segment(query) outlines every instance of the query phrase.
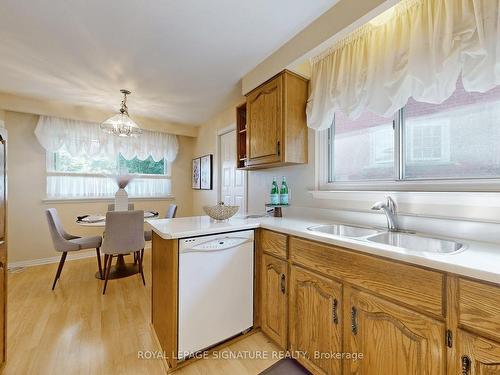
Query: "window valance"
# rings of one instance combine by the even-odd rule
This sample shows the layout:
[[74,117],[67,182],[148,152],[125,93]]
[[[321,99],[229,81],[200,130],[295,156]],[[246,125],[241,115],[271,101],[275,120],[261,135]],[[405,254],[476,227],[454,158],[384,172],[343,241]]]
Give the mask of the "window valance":
[[411,96],[418,101],[436,104],[441,103],[452,95],[460,75],[466,91],[484,92],[500,84],[500,53],[499,0],[406,0],[361,28],[312,61],[311,93],[307,106],[308,127],[319,130],[331,127],[335,112],[340,111],[354,119],[367,111],[389,117],[405,105]]
[[100,154],[116,155],[120,153],[127,159],[132,159],[136,157],[141,160],[146,160],[150,155],[155,162],[164,159],[168,162],[174,161],[178,152],[177,136],[161,132],[145,131],[138,137],[123,138],[107,134],[100,129],[99,124],[47,116],[40,116],[35,132],[38,141],[47,151],[55,152],[64,147],[72,155],[77,155],[84,153],[90,156],[96,156]]

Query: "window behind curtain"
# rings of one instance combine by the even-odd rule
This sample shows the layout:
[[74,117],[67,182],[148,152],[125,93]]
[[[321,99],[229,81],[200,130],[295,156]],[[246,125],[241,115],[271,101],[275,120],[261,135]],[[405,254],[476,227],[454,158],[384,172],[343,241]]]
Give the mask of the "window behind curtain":
[[87,198],[112,197],[118,189],[113,179],[114,175],[126,173],[135,175],[135,177],[126,189],[131,197],[161,197],[168,196],[171,192],[171,183],[168,163],[163,159],[155,163],[151,156],[144,160],[135,159],[127,160],[120,154],[116,157],[105,155],[94,156],[90,157],[85,154],[73,156],[63,148],[57,152],[49,153],[47,161],[47,198]]
[[496,179],[500,178],[500,86],[485,93],[467,93],[459,80],[455,93],[450,98],[441,104],[429,104],[410,99],[406,106],[389,119],[365,112],[359,119],[352,120],[337,112],[329,134],[330,138],[329,179],[331,183],[387,181],[414,181],[453,180]]

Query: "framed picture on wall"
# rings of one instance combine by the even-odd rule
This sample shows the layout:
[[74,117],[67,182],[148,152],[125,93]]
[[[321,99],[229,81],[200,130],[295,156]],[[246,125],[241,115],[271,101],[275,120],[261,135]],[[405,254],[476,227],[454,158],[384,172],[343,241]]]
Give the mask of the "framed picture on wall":
[[200,167],[201,162],[201,158],[196,158],[192,160],[192,189],[201,189]]
[[204,190],[212,190],[213,188],[213,174],[212,163],[213,155],[209,154],[201,157],[200,173],[201,185],[201,189]]

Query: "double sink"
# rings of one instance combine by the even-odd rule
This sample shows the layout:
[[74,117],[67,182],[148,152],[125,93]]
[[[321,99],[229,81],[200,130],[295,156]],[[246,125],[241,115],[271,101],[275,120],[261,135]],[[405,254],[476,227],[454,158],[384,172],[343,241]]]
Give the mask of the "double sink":
[[452,240],[436,238],[404,231],[387,231],[377,228],[335,223],[334,224],[319,225],[308,228],[309,231],[327,235],[343,237],[354,239],[363,240],[370,242],[387,245],[411,251],[423,253],[431,253],[452,254],[464,249],[464,244]]

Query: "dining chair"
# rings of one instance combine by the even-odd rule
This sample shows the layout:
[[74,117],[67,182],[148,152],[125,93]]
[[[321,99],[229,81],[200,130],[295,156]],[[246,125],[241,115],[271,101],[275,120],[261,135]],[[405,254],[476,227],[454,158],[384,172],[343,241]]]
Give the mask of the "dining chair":
[[[113,203],[109,204],[108,205],[108,211],[115,211],[115,204]],[[133,211],[134,209],[134,203],[129,203],[128,205],[128,209],[129,211]]]
[[143,261],[145,241],[144,238],[144,211],[138,210],[136,211],[110,211],[106,213],[105,234],[102,246],[102,250],[105,255],[104,275],[105,274],[104,280],[103,295],[105,294],[113,256],[122,255],[133,253],[138,261],[139,271],[141,275],[144,286],[145,280],[143,270]]
[[[171,204],[167,210],[167,212],[165,218],[175,218],[177,210],[177,205],[175,204]],[[151,241],[152,239],[152,230],[145,230],[144,233],[145,241]]]
[[60,218],[55,208],[50,208],[46,210],[46,215],[50,233],[55,250],[62,253],[61,257],[55,277],[52,288],[53,291],[61,274],[68,252],[95,248],[96,250],[99,274],[102,279],[103,273],[101,262],[100,249],[102,242],[102,236],[97,236],[81,237],[72,235],[67,233],[62,226]]

